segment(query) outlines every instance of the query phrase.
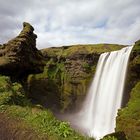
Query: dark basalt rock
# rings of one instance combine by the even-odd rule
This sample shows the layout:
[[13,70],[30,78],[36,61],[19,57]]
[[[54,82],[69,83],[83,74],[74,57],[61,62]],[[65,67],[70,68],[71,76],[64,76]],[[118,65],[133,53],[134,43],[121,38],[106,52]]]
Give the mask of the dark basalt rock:
[[18,81],[22,80],[28,76],[30,74],[34,74],[38,73],[43,72],[44,64],[42,53],[36,48],[36,41],[37,35],[33,33],[34,29],[29,23],[24,22],[23,25],[23,29],[18,36],[11,40],[7,43],[2,45],[0,45],[0,74],[6,75],[11,77],[11,79],[18,80]]

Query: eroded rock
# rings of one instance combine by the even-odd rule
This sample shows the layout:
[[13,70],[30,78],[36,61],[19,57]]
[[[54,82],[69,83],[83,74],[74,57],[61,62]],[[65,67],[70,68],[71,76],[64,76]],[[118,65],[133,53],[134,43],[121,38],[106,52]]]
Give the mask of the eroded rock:
[[0,74],[6,75],[11,77],[12,79],[17,80],[21,80],[28,76],[28,74],[34,73],[33,74],[42,72],[44,67],[44,63],[42,54],[36,47],[36,41],[37,35],[33,33],[34,29],[29,23],[24,22],[23,25],[23,29],[18,36],[4,44],[0,46]]

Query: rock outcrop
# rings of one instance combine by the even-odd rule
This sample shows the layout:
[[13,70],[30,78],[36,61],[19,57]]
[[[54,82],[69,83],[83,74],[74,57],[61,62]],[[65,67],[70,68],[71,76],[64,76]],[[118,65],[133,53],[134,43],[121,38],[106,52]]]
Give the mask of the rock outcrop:
[[43,57],[41,53],[36,47],[36,41],[37,35],[33,33],[34,29],[29,23],[24,22],[23,25],[23,29],[17,37],[11,40],[7,43],[2,45],[0,45],[0,74],[6,75],[11,77],[11,79],[20,81],[21,80],[25,79],[29,74],[34,73],[34,74],[37,73],[43,72],[44,64]]

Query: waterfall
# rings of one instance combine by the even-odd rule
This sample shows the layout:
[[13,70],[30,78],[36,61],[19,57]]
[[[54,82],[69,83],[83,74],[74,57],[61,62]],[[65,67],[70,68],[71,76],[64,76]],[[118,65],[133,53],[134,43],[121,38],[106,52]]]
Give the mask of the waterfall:
[[121,104],[123,95],[123,92],[128,62],[130,53],[132,49],[132,45],[131,47],[122,48],[122,49],[118,51],[108,52],[101,54],[98,62],[96,72],[88,93],[84,103],[83,104],[82,108],[77,114],[73,115],[68,119],[74,127],[75,127],[87,135],[96,138],[96,140],[98,140],[104,136],[105,135],[114,132],[115,124],[115,117],[116,119],[118,109],[121,108]]

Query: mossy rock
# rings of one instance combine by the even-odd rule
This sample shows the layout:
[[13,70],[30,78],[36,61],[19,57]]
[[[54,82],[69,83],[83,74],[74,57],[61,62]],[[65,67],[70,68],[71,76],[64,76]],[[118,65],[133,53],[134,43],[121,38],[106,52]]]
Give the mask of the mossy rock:
[[36,47],[36,41],[37,35],[33,33],[34,29],[29,23],[24,22],[23,25],[23,29],[18,36],[4,44],[0,46],[0,74],[7,75],[5,76],[10,76],[13,80],[17,81],[21,81],[25,79],[30,74],[34,73],[38,73],[43,72],[43,69],[45,64],[43,59],[44,59],[42,54]]

